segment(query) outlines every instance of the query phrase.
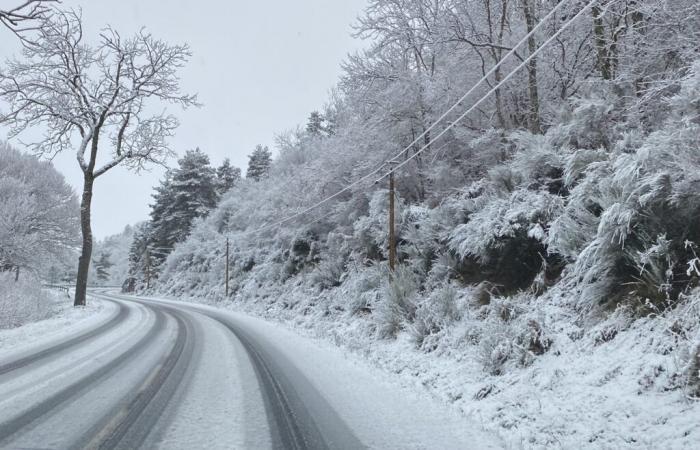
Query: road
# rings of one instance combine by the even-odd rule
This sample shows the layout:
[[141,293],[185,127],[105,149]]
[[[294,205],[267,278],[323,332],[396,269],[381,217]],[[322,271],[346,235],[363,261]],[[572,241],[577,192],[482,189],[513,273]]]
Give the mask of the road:
[[[8,356],[0,354],[0,449],[72,449],[203,448],[239,449],[485,448],[473,435],[453,432],[461,422],[446,419],[439,407],[412,398],[405,393],[385,385],[341,355],[329,355],[306,340],[250,318],[209,307],[151,299],[140,299],[96,291],[92,298],[105,303],[108,312],[100,320],[59,339]],[[432,420],[414,416],[428,413]]]

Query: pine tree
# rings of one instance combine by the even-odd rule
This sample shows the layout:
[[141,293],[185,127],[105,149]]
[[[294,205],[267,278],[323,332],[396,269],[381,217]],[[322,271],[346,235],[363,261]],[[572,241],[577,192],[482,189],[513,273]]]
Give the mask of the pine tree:
[[310,115],[306,126],[306,130],[310,135],[315,136],[327,135],[328,133],[327,129],[324,123],[327,120],[317,111],[313,111]]
[[150,226],[148,223],[144,223],[135,227],[133,239],[129,251],[129,277],[139,280],[143,280],[145,272],[145,255],[151,239],[150,232]]
[[216,169],[217,187],[217,193],[220,197],[236,185],[241,178],[241,169],[230,164],[230,160],[226,158],[221,165]]
[[109,270],[114,264],[111,262],[110,257],[111,255],[107,252],[102,252],[95,262],[95,267],[97,275],[98,280],[102,282],[106,282],[110,278],[110,274]]
[[148,244],[151,261],[154,271],[161,264],[172,250],[175,244],[182,241],[189,235],[193,222],[197,218],[206,216],[210,210],[216,206],[219,197],[217,193],[218,182],[215,171],[210,165],[209,157],[198,148],[189,151],[178,161],[179,167],[168,172],[153,196],[154,202],[151,206],[151,217]]
[[267,176],[272,162],[271,153],[267,146],[263,146],[258,144],[252,154],[249,155],[249,163],[246,175],[246,178],[258,181]]

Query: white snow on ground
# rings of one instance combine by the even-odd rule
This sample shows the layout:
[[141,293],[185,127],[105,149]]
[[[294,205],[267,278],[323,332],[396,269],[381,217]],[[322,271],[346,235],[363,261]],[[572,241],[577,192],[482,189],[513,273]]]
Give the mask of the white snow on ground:
[[191,377],[176,410],[172,412],[172,421],[164,431],[162,440],[157,444],[160,449],[188,449],[205,448],[210,450],[219,449],[261,449],[270,448],[270,433],[263,404],[260,399],[256,375],[244,348],[221,323],[198,313],[197,334],[204,339],[196,341],[198,345],[194,350],[194,359],[190,364]]
[[[433,348],[418,348],[407,331],[400,332],[396,339],[377,340],[372,318],[333,311],[328,295],[299,287],[282,292],[263,289],[257,295],[246,297],[239,295],[234,302],[217,302],[217,306],[242,311],[282,323],[296,332],[326,342],[322,348],[332,354],[329,346],[339,346],[352,353],[344,357],[358,367],[367,367],[360,359],[369,360],[375,367],[395,374],[393,378],[420,397],[427,392],[451,406],[452,416],[446,423],[465,430],[484,429],[499,437],[499,445],[505,448],[632,448],[675,449],[693,448],[700,439],[700,402],[691,399],[687,379],[692,343],[700,340],[700,301],[694,296],[674,310],[645,319],[634,320],[622,309],[597,323],[583,324],[564,299],[571,296],[556,290],[537,299],[515,298],[528,303],[506,305],[513,315],[522,314],[522,318],[498,324],[478,315],[484,311],[464,300],[463,306],[469,313],[435,339]],[[519,353],[512,335],[529,321],[528,317],[536,317],[552,346],[542,355],[533,357],[527,352]],[[352,404],[350,391],[344,391],[342,371],[324,381],[324,374],[336,372],[324,363],[315,365],[324,369],[307,374],[332,395]],[[432,415],[386,402],[386,414],[405,414],[417,425],[431,420]],[[306,369],[315,366],[304,345],[297,344],[296,355]],[[270,326],[269,333],[294,351],[295,339]],[[344,411],[362,429],[361,409]],[[501,357],[504,362],[497,375],[486,371]],[[330,305],[323,314],[315,306],[324,302]],[[374,373],[373,378],[387,380],[387,376]],[[381,393],[368,388],[368,392],[381,398]],[[362,376],[351,371],[350,377]],[[524,364],[521,357],[531,358]],[[199,298],[207,304],[211,299]],[[528,311],[517,313],[518,307]],[[374,386],[366,380],[363,385]]]
[[0,351],[5,356],[13,358],[17,356],[28,348],[34,349],[38,347],[54,344],[85,329],[94,327],[98,323],[108,319],[110,315],[114,314],[117,308],[114,304],[102,302],[88,301],[85,307],[73,307],[72,299],[68,298],[64,293],[52,290],[46,290],[47,300],[52,303],[50,307],[51,313],[49,318],[25,324],[19,327],[10,329],[0,329]]
[[[503,447],[492,435],[482,430],[480,422],[465,416],[457,409],[431,398],[422,390],[411,389],[401,386],[385,373],[370,365],[356,355],[341,350],[329,343],[310,339],[279,325],[244,314],[227,311],[228,316],[238,325],[254,336],[255,340],[269,343],[303,375],[319,392],[362,442],[371,448],[382,449],[456,449],[471,448],[486,449]],[[196,308],[221,312],[219,308],[203,305],[191,305]]]

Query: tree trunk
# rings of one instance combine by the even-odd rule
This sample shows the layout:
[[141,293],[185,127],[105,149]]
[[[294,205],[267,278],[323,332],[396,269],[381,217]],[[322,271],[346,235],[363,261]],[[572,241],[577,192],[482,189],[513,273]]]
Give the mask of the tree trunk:
[[94,177],[90,174],[84,174],[84,186],[81,203],[81,221],[82,243],[81,255],[79,261],[75,293],[74,306],[84,306],[86,303],[86,294],[89,270],[92,250],[91,215],[91,205],[93,190]]
[[591,10],[593,18],[593,26],[594,38],[597,55],[597,68],[599,69],[602,79],[608,81],[612,79],[612,71],[610,65],[609,55],[606,42],[605,33],[605,26],[603,21],[601,8],[598,6],[594,6]]
[[[533,57],[528,63],[528,74],[529,106],[529,116],[528,125],[532,133],[540,133],[541,129],[539,111],[539,101],[537,71],[537,58]],[[532,0],[526,0],[523,6],[528,34],[532,32],[535,26],[535,16],[536,12]],[[537,49],[537,43],[534,34],[528,38],[528,49],[530,55],[534,54]]]

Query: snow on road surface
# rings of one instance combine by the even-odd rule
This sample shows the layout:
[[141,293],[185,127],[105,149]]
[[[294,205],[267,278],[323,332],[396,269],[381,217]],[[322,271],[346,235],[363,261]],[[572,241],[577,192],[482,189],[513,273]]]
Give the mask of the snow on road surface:
[[[80,320],[63,322],[64,329],[51,328],[51,336],[43,338],[24,337],[32,343],[19,347],[0,344],[0,448],[175,448],[240,449],[289,448],[474,449],[498,448],[500,444],[455,410],[424,395],[393,384],[384,374],[339,350],[302,337],[273,324],[241,314],[195,304],[96,293],[97,312]],[[32,327],[40,335],[41,326]]]

